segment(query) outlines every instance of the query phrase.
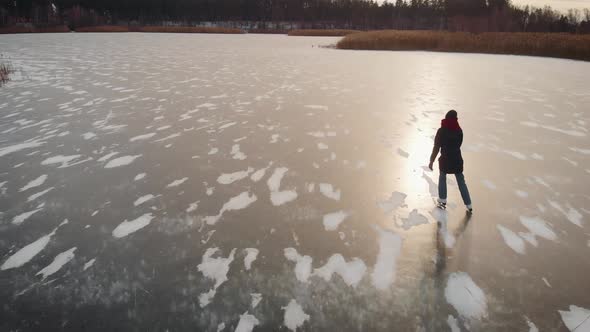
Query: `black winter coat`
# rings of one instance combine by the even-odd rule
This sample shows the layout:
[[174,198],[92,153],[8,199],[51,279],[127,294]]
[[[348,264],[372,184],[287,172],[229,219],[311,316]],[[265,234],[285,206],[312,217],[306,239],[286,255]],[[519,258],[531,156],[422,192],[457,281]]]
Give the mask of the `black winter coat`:
[[463,161],[460,148],[463,140],[463,133],[461,129],[457,130],[442,127],[437,130],[435,138],[434,148],[437,152],[439,147],[440,149],[441,155],[439,159],[439,169],[441,173],[452,174],[463,173]]

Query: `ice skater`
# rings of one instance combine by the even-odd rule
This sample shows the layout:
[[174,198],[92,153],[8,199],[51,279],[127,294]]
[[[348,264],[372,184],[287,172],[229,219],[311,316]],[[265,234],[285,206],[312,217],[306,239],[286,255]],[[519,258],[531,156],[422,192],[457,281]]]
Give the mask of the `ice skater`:
[[455,174],[456,180],[464,203],[469,214],[473,212],[472,204],[470,196],[463,173],[463,161],[460,148],[463,140],[463,133],[458,121],[457,112],[454,110],[449,110],[441,122],[441,128],[439,128],[435,136],[434,145],[430,159],[429,168],[433,171],[433,164],[440,150],[441,155],[439,159],[439,176],[438,189],[439,197],[437,201],[438,206],[442,208],[446,208],[447,198],[446,174]]

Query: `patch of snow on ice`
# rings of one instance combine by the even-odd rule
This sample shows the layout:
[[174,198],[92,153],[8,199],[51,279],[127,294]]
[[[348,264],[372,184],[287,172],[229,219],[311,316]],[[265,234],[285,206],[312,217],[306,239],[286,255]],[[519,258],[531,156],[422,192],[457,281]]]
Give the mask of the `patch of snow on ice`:
[[501,225],[497,225],[497,229],[499,230],[506,245],[516,252],[520,254],[525,254],[525,245],[524,240],[512,231],[505,227]]
[[49,276],[57,272],[66,264],[75,257],[74,251],[78,248],[74,247],[59,254],[58,254],[50,264],[35,274],[38,275],[42,274],[42,279],[46,279]]
[[558,310],[561,317],[567,328],[572,332],[583,332],[590,331],[590,310],[580,307],[574,305],[570,305],[568,311]]
[[520,190],[516,190],[515,192],[518,197],[523,198],[527,198],[529,196],[527,192]]
[[401,220],[403,229],[408,230],[413,227],[424,224],[428,224],[428,220],[427,217],[419,213],[417,209],[413,209],[410,213],[407,218],[402,218]]
[[256,194],[250,194],[248,191],[240,193],[239,195],[233,197],[227,202],[223,205],[218,215],[214,216],[208,216],[203,219],[210,225],[213,225],[218,222],[224,213],[228,211],[244,209],[253,203],[257,200]]
[[91,132],[87,132],[83,134],[82,133],[82,137],[86,140],[92,139],[92,138],[96,137],[96,134],[95,134]]
[[390,198],[384,201],[380,202],[378,202],[379,207],[382,209],[385,214],[387,214],[399,208],[399,207],[403,207],[406,206],[405,201],[407,194],[399,192],[396,191],[391,194]]
[[146,140],[151,138],[157,134],[155,133],[146,133],[148,134],[144,134],[136,136],[135,136],[129,139],[130,142],[132,142],[140,140]]
[[385,290],[394,282],[395,278],[396,262],[401,250],[402,239],[399,235],[388,231],[378,229],[379,241],[379,250],[373,270],[372,276],[372,281],[375,287],[380,290]]
[[93,266],[96,260],[96,258],[94,258],[90,260],[84,264],[83,271],[84,271]]
[[350,214],[342,210],[324,215],[323,219],[323,223],[326,231],[333,231],[337,229],[341,222],[342,223],[349,215]]
[[334,200],[340,201],[341,194],[340,190],[335,190],[335,189],[331,184],[325,183],[320,183],[319,185],[319,189],[320,191],[324,196]]
[[244,263],[246,270],[250,270],[252,262],[254,262],[256,259],[259,253],[259,250],[255,248],[245,248],[244,250],[246,253],[246,255],[244,259]]
[[243,160],[246,159],[246,155],[242,152],[240,150],[240,145],[238,144],[234,144],[230,153],[231,154],[233,159],[239,160]]
[[208,248],[202,258],[202,262],[197,267],[204,277],[216,281],[213,287],[208,293],[203,293],[199,296],[200,306],[204,307],[209,304],[211,299],[215,296],[216,291],[219,286],[228,280],[227,275],[230,265],[234,259],[236,248],[232,249],[232,250],[227,258],[222,257],[212,258],[212,256],[220,249],[213,247],[215,248]]
[[240,315],[240,319],[237,326],[235,330],[235,332],[251,332],[254,328],[255,326],[259,325],[259,321],[258,320],[255,316],[251,315],[247,312],[242,315]]
[[529,318],[525,316],[525,321],[526,319],[527,324],[529,327],[529,332],[539,332],[538,328],[536,326]]
[[279,206],[292,201],[298,197],[296,190],[292,190],[280,191],[280,187],[282,179],[288,170],[288,168],[284,167],[277,167],[267,181],[270,192],[271,203],[275,206]]
[[33,180],[32,180],[27,184],[21,188],[20,187],[19,192],[25,191],[31,188],[37,187],[41,185],[45,182],[48,177],[47,175],[42,175],[37,178]]
[[44,142],[32,141],[33,142],[29,142],[21,143],[1,148],[0,149],[0,157],[19,151],[26,149],[28,149],[38,147],[46,143]]
[[398,148],[397,151],[397,153],[401,156],[405,158],[408,158],[409,157],[409,153],[408,153],[402,149],[400,148]]
[[447,319],[447,323],[449,326],[451,330],[451,332],[461,332],[460,328],[459,328],[457,319],[451,315],[449,315]]
[[554,241],[557,240],[557,236],[555,232],[550,228],[544,220],[538,217],[530,217],[520,216],[520,222],[534,235],[536,235],[546,239]]
[[121,157],[116,158],[109,161],[104,167],[105,168],[112,168],[124,166],[131,164],[134,160],[140,157],[141,157],[141,153],[140,155],[129,155]]
[[312,264],[312,257],[306,255],[304,256],[299,255],[295,248],[288,248],[284,249],[284,256],[289,260],[296,263],[295,270],[295,274],[297,279],[301,282],[307,282],[311,274]]
[[348,286],[356,287],[363,277],[367,269],[365,264],[360,258],[353,258],[350,262],[346,262],[342,255],[338,254],[334,254],[329,259],[327,263],[323,266],[314,270],[314,275],[318,276],[329,282],[333,274],[335,273],[339,274]]
[[262,294],[258,293],[252,293],[250,294],[252,299],[251,301],[251,305],[252,309],[256,308],[256,307],[260,302],[262,299]]
[[72,155],[68,156],[59,155],[51,157],[50,157],[46,159],[41,162],[41,165],[48,165],[57,164],[61,163],[62,164],[58,167],[60,168],[64,168],[70,166],[70,162],[72,162],[82,156],[80,155]]
[[188,177],[184,177],[184,178],[176,180],[175,180],[167,185],[166,188],[170,188],[179,186],[188,180]]
[[489,190],[493,190],[497,189],[497,187],[494,183],[489,180],[486,179],[482,181],[482,182],[486,188],[491,189]]
[[16,216],[12,219],[12,224],[18,225],[22,223],[34,214],[42,210],[42,208],[39,208],[34,210],[22,213]]
[[22,248],[12,255],[4,262],[0,268],[0,270],[5,270],[19,267],[27,263],[43,250],[47,245],[50,242],[51,238],[55,233],[57,228],[52,231],[52,232],[41,237],[35,241],[29,244]]
[[147,195],[142,196],[137,199],[134,203],[134,206],[138,206],[154,198],[155,196],[151,194],[147,194]]
[[481,319],[487,315],[487,301],[484,292],[476,285],[468,274],[463,272],[454,272],[449,276],[445,290],[446,301],[453,306],[460,316],[469,319]]
[[122,238],[143,228],[150,224],[151,220],[155,217],[150,213],[147,213],[133,220],[129,221],[125,220],[120,224],[112,231],[112,235],[117,238]]
[[219,150],[218,148],[211,148],[209,152],[208,151],[208,155],[212,155],[216,154]]
[[198,207],[198,205],[200,201],[195,201],[197,202],[190,203],[189,207],[186,210],[187,213],[190,213],[195,211]]
[[106,161],[114,156],[118,154],[118,152],[110,152],[112,153],[108,153],[108,154],[103,156],[96,161],[101,162],[102,162]]
[[323,143],[317,143],[317,146],[319,150],[324,150],[328,149],[328,145],[327,145]]
[[302,326],[304,323],[310,319],[310,316],[305,313],[300,305],[293,298],[286,307],[282,307],[283,310],[285,310],[284,319],[284,324],[288,329],[292,331],[296,331],[298,327]]
[[27,201],[30,202],[31,202],[42,196],[56,188],[52,187],[51,187],[32,195],[28,197]]
[[134,179],[134,181],[137,181],[143,179],[146,175],[146,173],[140,173],[136,175]]
[[226,173],[219,176],[217,180],[218,183],[226,185],[243,179],[249,176],[254,170],[253,168],[249,167],[248,168],[248,169],[243,171],[239,171],[232,173]]
[[258,170],[252,174],[250,178],[251,178],[252,181],[257,182],[261,180],[264,176],[268,167],[266,167]]

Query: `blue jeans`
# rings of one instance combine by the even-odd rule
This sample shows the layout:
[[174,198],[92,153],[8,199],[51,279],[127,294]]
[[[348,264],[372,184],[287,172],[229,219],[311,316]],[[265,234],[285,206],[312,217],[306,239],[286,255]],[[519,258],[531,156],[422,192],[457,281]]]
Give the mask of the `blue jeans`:
[[[464,174],[460,173],[455,174],[456,179],[463,201],[465,205],[471,205],[471,200],[470,195],[465,181]],[[439,199],[446,199],[447,197],[446,173],[441,172],[439,175],[438,189],[439,193]]]

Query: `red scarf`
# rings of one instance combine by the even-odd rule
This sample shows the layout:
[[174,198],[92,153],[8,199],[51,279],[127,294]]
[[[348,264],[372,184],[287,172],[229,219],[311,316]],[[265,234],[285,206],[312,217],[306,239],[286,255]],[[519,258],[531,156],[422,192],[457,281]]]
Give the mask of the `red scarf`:
[[442,119],[441,122],[441,126],[442,128],[446,128],[450,130],[457,131],[461,130],[461,127],[459,126],[458,119],[454,118],[449,118],[447,119]]

